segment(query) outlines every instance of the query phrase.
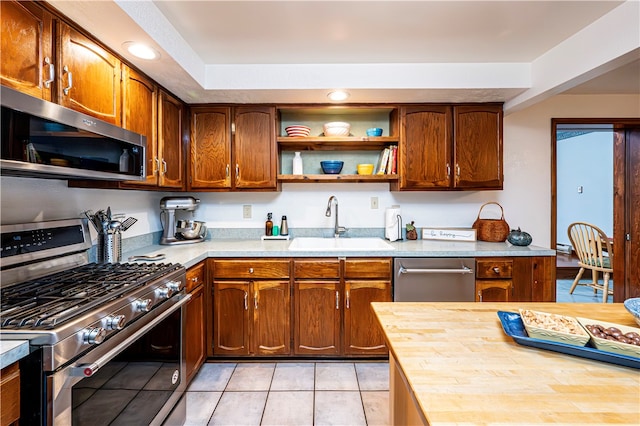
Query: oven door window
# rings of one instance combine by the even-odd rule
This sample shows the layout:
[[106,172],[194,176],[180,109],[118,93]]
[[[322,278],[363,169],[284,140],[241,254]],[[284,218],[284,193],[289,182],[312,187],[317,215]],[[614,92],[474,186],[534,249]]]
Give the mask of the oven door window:
[[181,309],[160,323],[117,356],[98,370],[93,376],[82,379],[72,387],[72,411],[73,425],[147,425],[151,423],[171,397],[181,381],[181,331],[177,324],[181,323]]

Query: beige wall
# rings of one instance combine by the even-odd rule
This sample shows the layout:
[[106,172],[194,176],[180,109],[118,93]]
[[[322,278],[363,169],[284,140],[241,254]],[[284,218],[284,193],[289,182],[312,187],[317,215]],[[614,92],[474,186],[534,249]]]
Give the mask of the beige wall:
[[505,184],[503,193],[500,197],[511,218],[510,225],[517,226],[522,222],[536,237],[536,244],[549,248],[550,238],[551,182],[551,118],[580,118],[584,117],[597,118],[640,118],[640,95],[559,95],[524,110],[505,117],[504,124],[504,136]]

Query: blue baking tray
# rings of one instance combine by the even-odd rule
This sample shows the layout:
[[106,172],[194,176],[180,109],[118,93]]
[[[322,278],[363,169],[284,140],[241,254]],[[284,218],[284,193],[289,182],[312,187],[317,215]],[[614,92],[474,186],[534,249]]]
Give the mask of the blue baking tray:
[[640,369],[640,358],[636,358],[624,355],[599,350],[590,346],[590,342],[583,347],[532,338],[528,337],[527,333],[519,313],[498,311],[497,314],[502,324],[503,329],[505,333],[513,338],[515,342],[521,345],[567,354],[575,356],[609,363],[637,369]]

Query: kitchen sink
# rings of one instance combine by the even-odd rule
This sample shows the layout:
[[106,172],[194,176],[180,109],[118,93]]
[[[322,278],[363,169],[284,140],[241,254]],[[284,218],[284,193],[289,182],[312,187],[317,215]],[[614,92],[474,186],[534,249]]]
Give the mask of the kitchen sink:
[[294,251],[358,251],[377,251],[394,250],[395,248],[380,238],[375,237],[359,238],[336,238],[306,237],[299,237],[294,239],[289,246],[289,250]]

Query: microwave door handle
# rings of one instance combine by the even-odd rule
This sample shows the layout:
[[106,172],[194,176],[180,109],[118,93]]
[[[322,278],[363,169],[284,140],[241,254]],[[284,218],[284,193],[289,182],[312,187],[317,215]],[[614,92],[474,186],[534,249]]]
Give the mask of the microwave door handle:
[[179,301],[138,330],[126,339],[126,341],[118,345],[114,348],[92,363],[88,364],[81,364],[70,369],[70,375],[77,377],[90,377],[96,373],[99,369],[124,350],[128,346],[136,341],[150,330],[179,309],[191,299],[191,294],[186,294]]

